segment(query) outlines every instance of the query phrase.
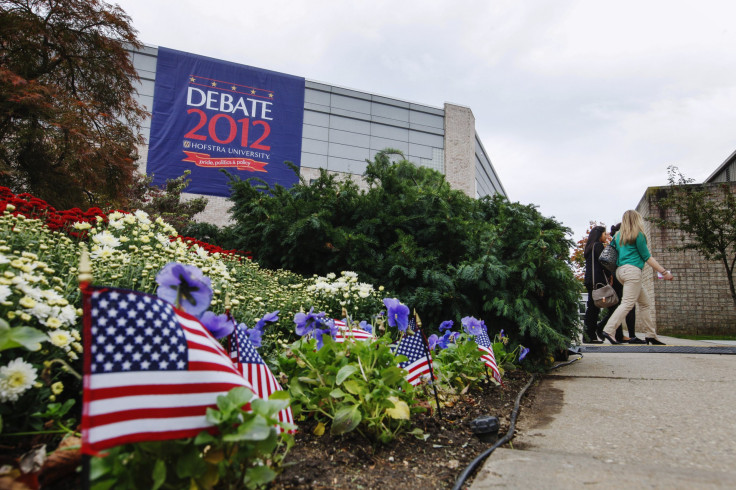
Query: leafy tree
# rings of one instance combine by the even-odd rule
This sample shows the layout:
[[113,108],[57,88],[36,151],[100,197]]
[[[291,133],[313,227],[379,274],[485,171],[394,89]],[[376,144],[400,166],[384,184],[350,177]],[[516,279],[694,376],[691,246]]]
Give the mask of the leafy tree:
[[733,183],[711,184],[693,184],[693,179],[685,178],[675,166],[669,166],[668,171],[668,187],[663,198],[659,200],[659,207],[664,211],[671,210],[674,216],[670,217],[663,213],[661,218],[650,218],[650,221],[666,228],[683,232],[688,239],[673,249],[680,250],[695,250],[708,260],[719,261],[723,264],[728,281],[733,304],[736,308],[736,290],[734,276],[736,261],[736,188]]
[[118,204],[135,171],[136,145],[141,143],[140,124],[145,112],[134,98],[134,85],[138,78],[125,47],[140,47],[129,17],[117,6],[98,0],[0,0],[0,176],[3,184],[17,192],[29,192],[44,199],[57,208],[84,207],[112,202]]
[[234,228],[233,234],[239,241],[235,248],[251,250],[256,260],[265,267],[289,269],[306,275],[351,270],[358,272],[363,280],[386,287],[418,311],[427,325],[438,325],[441,321],[470,315],[482,318],[496,331],[505,328],[526,345],[555,349],[565,346],[573,336],[577,318],[577,286],[569,265],[569,250],[573,243],[565,237],[570,231],[554,220],[541,216],[534,206],[511,203],[501,196],[473,199],[451,188],[440,172],[415,166],[406,160],[391,163],[392,151],[384,151],[368,164],[364,177],[370,188],[363,192],[351,180],[340,180],[324,171],[311,185],[302,181],[288,190],[278,185],[271,188],[257,179],[240,180],[231,176]]
[[154,219],[159,217],[172,226],[180,233],[187,227],[191,225],[193,217],[204,210],[208,202],[206,198],[200,197],[184,201],[181,200],[181,194],[192,180],[187,177],[191,172],[187,169],[183,175],[173,179],[167,179],[166,184],[159,187],[152,184],[153,176],[143,176],[137,175],[133,183],[129,188],[127,197],[129,209],[139,209],[145,211]]

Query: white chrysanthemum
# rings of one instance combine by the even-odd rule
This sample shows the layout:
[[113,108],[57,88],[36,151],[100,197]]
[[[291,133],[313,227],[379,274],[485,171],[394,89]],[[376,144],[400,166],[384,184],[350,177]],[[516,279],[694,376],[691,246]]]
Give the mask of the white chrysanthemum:
[[326,277],[328,278],[326,279],[332,280],[336,278],[336,274],[334,273],[328,273]]
[[358,296],[361,298],[366,298],[370,296],[370,291],[364,289],[360,289],[358,293]]
[[73,228],[77,230],[87,230],[91,228],[92,226],[90,223],[86,222],[76,222],[73,224]]
[[20,358],[16,358],[10,362],[7,366],[0,367],[0,402],[16,401],[20,395],[32,387],[37,377],[37,371],[33,366]]
[[125,214],[118,211],[114,211],[108,215],[108,219],[112,221],[113,220],[119,220],[125,216]]
[[52,309],[47,303],[43,302],[38,302],[30,309],[29,313],[38,319],[42,323],[44,323],[51,313]]
[[53,331],[48,334],[51,342],[54,345],[61,348],[67,348],[72,342],[74,340],[70,333],[65,330],[59,329]]
[[122,220],[125,224],[129,224],[131,225],[136,224],[136,218],[135,216],[131,214],[126,214],[122,219]]
[[111,228],[117,230],[122,230],[125,226],[123,221],[120,219],[110,219],[108,223],[108,228]]
[[119,239],[111,233],[106,230],[100,233],[99,233],[92,238],[95,243],[99,244],[104,247],[117,248],[121,243]]
[[72,305],[68,305],[60,308],[58,312],[55,316],[59,318],[62,322],[69,325],[73,325],[76,323],[78,315],[77,314],[77,310]]
[[10,287],[6,285],[0,285],[0,302],[5,301],[12,293],[12,291]]
[[341,272],[342,276],[350,278],[357,278],[358,276],[358,274],[352,271],[343,271]]
[[0,253],[0,264],[5,264],[10,262],[10,261],[4,254]]
[[136,210],[134,214],[137,221],[141,224],[145,224],[150,225],[151,221],[148,214],[144,211],[140,210]]
[[167,236],[161,233],[157,233],[155,236],[156,240],[163,246],[166,247],[170,247],[172,243]]
[[91,253],[90,256],[95,260],[100,259],[104,259],[112,257],[116,251],[114,249],[106,246],[102,246],[104,247],[99,248]]

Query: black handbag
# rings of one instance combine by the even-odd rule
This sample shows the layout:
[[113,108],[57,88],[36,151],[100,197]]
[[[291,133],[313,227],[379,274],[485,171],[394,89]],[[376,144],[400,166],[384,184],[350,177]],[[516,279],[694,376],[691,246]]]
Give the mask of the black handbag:
[[[592,296],[595,306],[599,308],[610,308],[619,304],[619,298],[612,286],[608,283],[604,284],[597,284],[595,281],[595,270],[594,257],[592,257],[593,275],[593,285]],[[605,250],[603,251],[600,257],[602,257]],[[612,247],[608,246],[607,249]]]
[[618,257],[618,253],[616,249],[611,245],[605,247],[603,251],[600,255],[598,260],[601,265],[611,272],[615,272]]

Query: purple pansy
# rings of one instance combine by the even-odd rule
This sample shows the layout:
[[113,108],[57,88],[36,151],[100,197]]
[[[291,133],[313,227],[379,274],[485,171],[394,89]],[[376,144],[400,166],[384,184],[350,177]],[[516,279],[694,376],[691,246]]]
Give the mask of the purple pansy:
[[428,337],[428,346],[430,351],[433,351],[438,343],[438,336],[435,334],[433,334]]
[[275,311],[265,314],[256,324],[255,328],[262,332],[264,327],[265,327],[266,323],[271,323],[275,322],[279,320],[278,314],[280,310],[275,310]]
[[481,334],[484,330],[484,326],[482,322],[477,319],[473,317],[465,317],[461,319],[461,323],[464,330],[469,334],[475,336]]
[[437,340],[437,345],[442,349],[446,349],[450,343],[454,342],[455,338],[459,335],[459,332],[446,331],[444,335]]
[[156,281],[158,285],[157,292],[158,297],[167,301],[182,309],[189,314],[199,317],[206,311],[211,302],[213,295],[210,278],[204,275],[200,269],[195,266],[172,262],[166,265],[156,276]]
[[249,340],[254,347],[259,348],[262,344],[262,330],[255,328],[249,329],[245,323],[240,323],[237,327],[241,328],[248,337]]
[[302,336],[309,334],[317,327],[316,323],[319,321],[321,326],[321,320],[327,315],[323,312],[315,313],[311,307],[308,313],[296,313],[294,317],[294,322],[296,325],[296,331],[297,335]]
[[359,324],[359,327],[363,330],[369,333],[372,333],[373,331],[373,326],[365,321],[361,321]]
[[213,311],[206,311],[201,316],[200,321],[212,334],[215,338],[220,339],[230,334],[235,329],[232,321],[227,314],[216,315]]
[[447,330],[449,330],[453,327],[454,323],[452,320],[448,320],[442,322],[439,327],[440,332]]
[[397,298],[385,298],[383,301],[387,309],[388,326],[398,327],[399,331],[404,332],[406,331],[408,325],[409,309],[406,305],[402,304]]
[[522,346],[522,348],[519,357],[519,361],[521,361],[526,357],[530,350],[529,348],[526,348]]

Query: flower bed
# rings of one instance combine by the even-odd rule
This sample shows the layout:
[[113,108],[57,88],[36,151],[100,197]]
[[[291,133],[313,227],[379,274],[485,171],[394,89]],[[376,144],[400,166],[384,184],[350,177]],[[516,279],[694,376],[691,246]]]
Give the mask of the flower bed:
[[[463,331],[452,332],[450,322],[443,324],[444,333],[430,335],[428,348],[435,349],[435,372],[423,374],[425,385],[413,386],[396,363],[408,360],[390,346],[407,338],[417,327],[408,325],[409,309],[394,298],[381,301],[383,290],[361,282],[354,272],[307,278],[285,271],[264,270],[239,252],[221,250],[195,240],[175,236],[172,228],[161,220],[151,220],[146,213],[115,211],[107,214],[98,209],[58,211],[32,196],[16,196],[0,187],[0,410],[3,444],[21,453],[40,440],[53,444],[63,435],[77,435],[81,407],[82,299],[76,280],[81,247],[89,248],[96,283],[158,295],[195,315],[215,336],[224,337],[240,327],[285,386],[302,438],[304,431],[336,437],[356,433],[378,446],[409,436],[427,443],[428,409],[436,398],[455,404],[471,403],[483,383],[496,383],[488,375],[474,339],[487,330],[480,320],[463,318]],[[133,486],[177,485],[186,482],[204,488],[236,480],[251,487],[274,479],[293,442],[291,434],[270,429],[257,439],[249,428],[259,416],[268,427],[276,413],[284,407],[283,397],[271,401],[275,411],[267,405],[249,412],[238,409],[251,398],[235,393],[217,402],[220,415],[212,414],[212,425],[221,429],[218,437],[202,435],[180,443],[162,442],[119,446],[105,459],[93,458],[97,483],[126,481]],[[508,339],[499,333],[489,347],[498,361],[498,380],[505,369],[513,369],[526,353],[520,346],[507,350]],[[374,335],[369,341],[354,341],[349,332],[340,342],[334,317],[344,319],[347,328]],[[431,373],[435,375],[438,395],[425,384]],[[187,458],[192,468],[182,468],[179,462]],[[207,289],[205,297],[193,293]]]

